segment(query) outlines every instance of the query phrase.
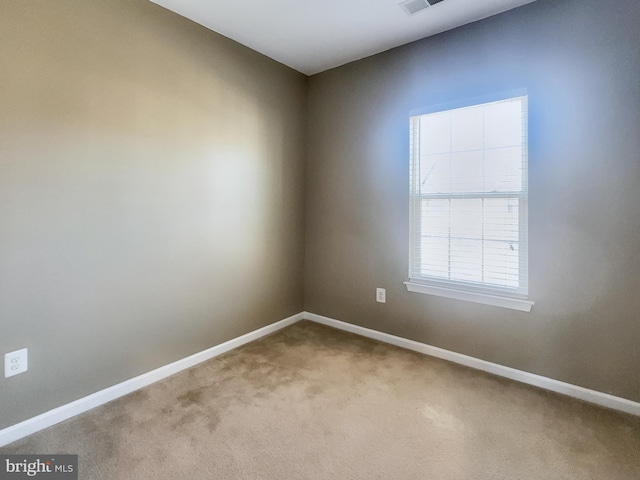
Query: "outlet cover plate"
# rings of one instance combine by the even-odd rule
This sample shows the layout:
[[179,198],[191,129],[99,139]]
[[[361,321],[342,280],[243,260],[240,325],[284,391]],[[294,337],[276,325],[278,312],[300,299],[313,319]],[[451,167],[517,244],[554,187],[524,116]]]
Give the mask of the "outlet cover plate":
[[28,367],[28,352],[27,347],[23,349],[5,354],[4,361],[4,367],[5,378],[13,376],[27,371]]

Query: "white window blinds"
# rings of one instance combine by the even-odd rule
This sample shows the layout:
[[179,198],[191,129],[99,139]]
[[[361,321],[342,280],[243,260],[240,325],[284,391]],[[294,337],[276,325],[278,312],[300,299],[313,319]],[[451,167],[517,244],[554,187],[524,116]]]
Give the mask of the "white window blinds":
[[502,100],[410,116],[411,145],[410,226],[410,282],[494,295],[525,298],[528,292],[527,229],[527,95]]

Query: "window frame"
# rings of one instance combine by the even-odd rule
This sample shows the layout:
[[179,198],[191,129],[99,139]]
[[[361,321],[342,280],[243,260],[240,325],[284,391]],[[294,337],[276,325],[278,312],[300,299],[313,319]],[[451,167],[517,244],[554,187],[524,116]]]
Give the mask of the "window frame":
[[[519,89],[485,96],[466,99],[451,103],[434,105],[430,107],[411,111],[409,116],[410,138],[410,199],[409,279],[405,284],[409,291],[486,304],[529,312],[534,304],[528,297],[528,138],[528,95],[526,89]],[[521,98],[527,111],[524,117],[524,143],[523,147],[522,183],[520,191],[495,192],[485,192],[479,191],[439,193],[415,193],[419,188],[415,182],[420,182],[420,178],[415,178],[415,162],[420,160],[419,156],[420,134],[415,132],[412,122],[420,121],[419,117],[424,115],[483,105],[490,103]],[[493,198],[518,198],[518,264],[519,284],[518,288],[510,288],[488,283],[446,279],[434,276],[416,275],[414,262],[422,255],[416,255],[416,249],[421,250],[419,230],[421,221],[416,221],[422,212],[422,202],[426,199],[445,199],[450,200],[458,198],[476,198],[480,199]]]

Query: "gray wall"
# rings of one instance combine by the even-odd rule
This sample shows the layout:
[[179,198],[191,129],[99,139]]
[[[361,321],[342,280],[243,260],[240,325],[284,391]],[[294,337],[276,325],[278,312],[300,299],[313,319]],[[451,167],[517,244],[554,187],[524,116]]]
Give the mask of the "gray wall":
[[0,424],[1,428],[296,313],[303,309],[304,177],[306,106],[306,77],[144,0],[108,0],[22,1],[0,0],[0,354],[28,346],[30,371],[9,379],[0,378]]
[[[541,375],[640,401],[640,175],[640,8],[637,0],[541,0],[501,15],[311,77],[309,103],[309,163],[307,167],[306,310]],[[510,310],[407,292],[402,282],[408,277],[408,112],[414,108],[523,87],[528,88],[530,115],[530,298],[537,303],[530,314]],[[375,303],[375,287],[387,288],[387,304]]]

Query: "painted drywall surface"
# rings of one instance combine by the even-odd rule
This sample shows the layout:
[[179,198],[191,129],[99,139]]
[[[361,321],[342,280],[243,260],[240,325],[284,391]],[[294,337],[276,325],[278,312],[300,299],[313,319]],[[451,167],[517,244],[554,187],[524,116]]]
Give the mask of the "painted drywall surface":
[[0,378],[0,427],[4,427],[301,311],[303,299],[304,174],[306,105],[306,77],[146,1],[0,1],[0,323],[0,354],[28,346],[29,372],[9,379]]
[[[504,14],[314,76],[310,79],[305,310],[633,400],[640,401],[640,294],[640,134],[640,5],[634,0],[617,0],[606,3],[589,0],[539,1]],[[525,87],[529,93],[530,219],[530,298],[537,303],[530,314],[405,291],[408,269],[408,116],[411,109]],[[375,303],[375,287],[387,288],[387,304]]]

